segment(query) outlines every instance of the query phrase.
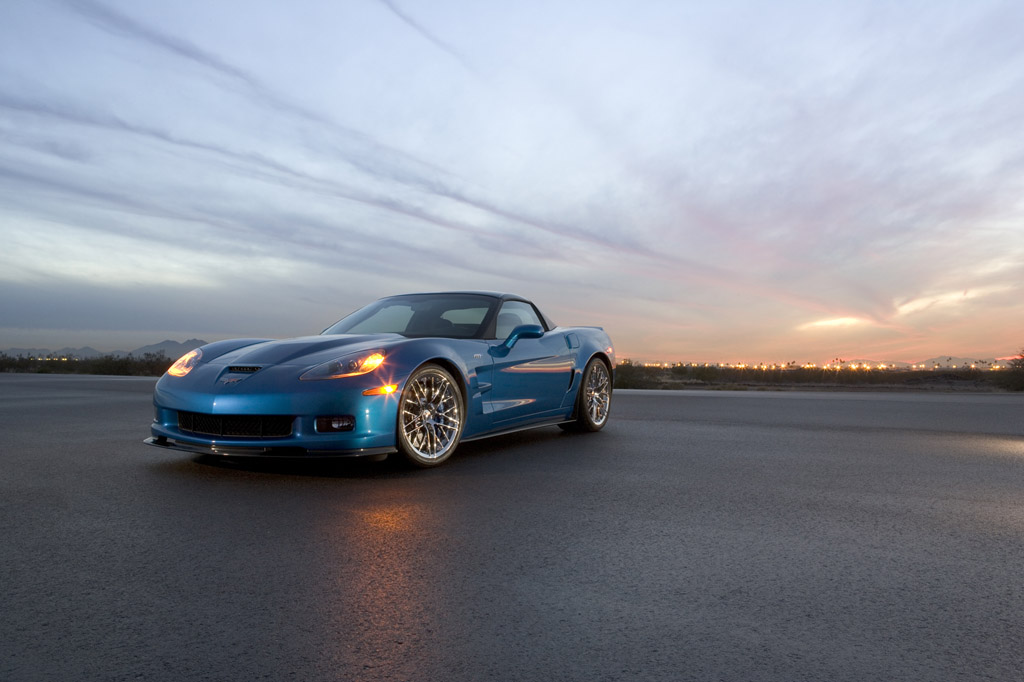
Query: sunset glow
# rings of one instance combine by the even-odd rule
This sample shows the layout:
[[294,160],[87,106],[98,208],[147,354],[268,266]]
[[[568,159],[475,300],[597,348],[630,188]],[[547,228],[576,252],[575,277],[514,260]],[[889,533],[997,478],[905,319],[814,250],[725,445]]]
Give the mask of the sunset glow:
[[987,359],[1014,356],[1024,345],[1024,117],[1024,43],[1018,39],[1024,5],[987,0],[920,6],[908,3],[797,2],[473,3],[457,2],[139,3],[126,0],[7,3],[0,31],[0,348],[125,350],[165,340],[312,335],[375,298],[408,291],[505,290],[533,299],[556,323],[605,326],[620,357],[737,363],[760,357],[820,365],[837,356],[913,364],[941,356]]

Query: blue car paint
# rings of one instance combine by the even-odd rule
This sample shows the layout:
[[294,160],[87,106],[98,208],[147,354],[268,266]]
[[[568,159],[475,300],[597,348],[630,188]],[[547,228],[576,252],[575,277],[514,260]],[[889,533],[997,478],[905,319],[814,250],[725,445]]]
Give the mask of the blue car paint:
[[[610,339],[600,327],[538,328],[513,339],[407,338],[398,334],[322,335],[282,340],[244,339],[216,342],[202,347],[202,359],[184,378],[164,374],[154,390],[155,415],[148,444],[194,451],[226,454],[331,456],[381,454],[395,451],[400,396],[407,380],[419,366],[429,362],[445,366],[462,386],[466,415],[462,441],[535,426],[565,422],[573,418],[583,370],[592,358],[600,358],[614,371],[615,358]],[[284,437],[212,437],[178,429],[178,411],[212,415],[294,415],[292,434]],[[385,363],[367,374],[334,379],[300,380],[300,376],[311,368],[346,354],[378,350],[385,352]],[[338,433],[318,433],[315,427],[316,416],[349,415],[355,417],[355,429]],[[395,393],[365,396],[362,392],[388,385],[398,385]],[[498,299],[525,300],[515,296],[485,293]]]

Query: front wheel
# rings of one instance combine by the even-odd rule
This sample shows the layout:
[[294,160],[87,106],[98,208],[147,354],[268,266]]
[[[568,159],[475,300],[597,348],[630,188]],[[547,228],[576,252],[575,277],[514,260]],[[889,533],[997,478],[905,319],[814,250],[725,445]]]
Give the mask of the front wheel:
[[587,365],[584,370],[578,394],[576,411],[577,419],[569,425],[575,430],[593,432],[601,430],[607,422],[609,414],[612,394],[612,384],[610,375],[607,365],[600,359],[594,358]]
[[400,399],[397,428],[397,446],[402,455],[417,467],[432,467],[440,464],[449,458],[458,444],[464,425],[464,409],[462,395],[457,383],[450,373],[438,365],[428,364],[416,370],[407,382]]

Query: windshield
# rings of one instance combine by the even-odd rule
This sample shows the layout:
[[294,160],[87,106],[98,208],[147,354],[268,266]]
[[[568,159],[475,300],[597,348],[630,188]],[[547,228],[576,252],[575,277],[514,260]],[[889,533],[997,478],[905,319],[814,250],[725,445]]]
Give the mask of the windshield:
[[322,334],[363,334],[394,333],[409,337],[478,338],[482,336],[485,326],[498,302],[496,298],[472,294],[416,294],[381,299],[349,315],[325,330]]

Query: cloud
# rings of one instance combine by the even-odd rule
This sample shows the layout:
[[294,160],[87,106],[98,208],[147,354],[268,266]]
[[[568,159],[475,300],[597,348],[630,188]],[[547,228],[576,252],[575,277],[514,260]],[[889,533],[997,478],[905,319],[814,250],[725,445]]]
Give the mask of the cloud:
[[228,64],[210,52],[201,49],[185,40],[168,35],[111,8],[101,3],[90,0],[62,0],[65,4],[89,21],[102,29],[126,38],[147,43],[237,81],[255,91],[263,90],[257,81],[244,72]]
[[436,37],[433,33],[429,31],[419,22],[415,20],[407,13],[400,9],[398,5],[391,0],[377,0],[404,23],[429,42],[436,47],[453,58],[469,71],[475,71],[462,54],[449,44]]
[[804,331],[811,330],[846,328],[875,324],[872,321],[861,318],[853,317],[841,317],[837,318],[819,320],[801,325],[797,328]]
[[[792,355],[868,355],[833,347],[846,344],[893,354],[935,343],[934,354],[1018,344],[1004,321],[1022,313],[1024,142],[1017,123],[1024,114],[1024,51],[1012,30],[1024,9],[998,2],[944,3],[924,15],[910,5],[781,3],[769,12],[756,3],[496,5],[439,2],[419,9],[399,2],[140,5],[119,0],[70,0],[12,6],[0,28],[0,225],[9,248],[0,258],[5,283],[43,309],[64,310],[48,298],[77,285],[95,298],[78,302],[111,329],[134,326],[126,299],[163,289],[191,299],[199,289],[229,297],[242,288],[252,296],[233,299],[241,319],[268,319],[259,299],[287,308],[286,291],[324,319],[339,300],[358,302],[407,289],[502,288],[530,295],[575,321],[606,325],[628,355],[671,359],[750,359],[750,347]],[[41,324],[26,307],[14,306],[8,325]]]
[[[390,179],[430,186],[429,182],[409,167],[419,167],[428,172],[439,172],[439,168],[379,142],[362,132],[348,128],[321,114],[291,101],[264,85],[259,79],[225,60],[185,40],[174,37],[93,0],[62,0],[72,9],[103,30],[193,63],[219,76],[240,89],[243,94],[259,104],[324,129],[334,137],[334,147],[346,161],[366,172],[374,174],[385,172]],[[324,140],[329,149],[332,140]]]
[[948,292],[918,297],[900,304],[896,308],[896,316],[907,316],[931,310],[940,309],[945,307],[963,305],[994,294],[1012,291],[1014,288],[1006,285],[971,289],[955,292]]
[[[183,150],[191,156],[199,155],[205,163],[219,162],[229,166],[231,171],[285,188],[354,202],[447,229],[475,236],[481,234],[481,230],[446,217],[443,207],[436,213],[396,197],[363,191],[337,180],[317,176],[259,153],[241,152],[219,145],[184,139],[169,132],[152,127],[133,124],[99,110],[89,110],[71,103],[58,100],[35,101],[0,93],[0,107],[30,115],[34,118],[54,118],[67,123],[103,129],[109,132],[143,137]],[[105,190],[99,191],[86,184],[79,184],[12,168],[4,171],[13,179],[103,201],[112,205],[129,206],[135,209],[163,213],[153,203]],[[434,193],[437,198],[449,199],[494,217],[513,221],[562,236],[569,236],[569,230],[546,224],[540,220],[517,215],[454,191],[440,191]],[[570,236],[587,241],[592,241],[587,233],[581,232]],[[50,153],[49,145],[43,144],[37,148]]]

